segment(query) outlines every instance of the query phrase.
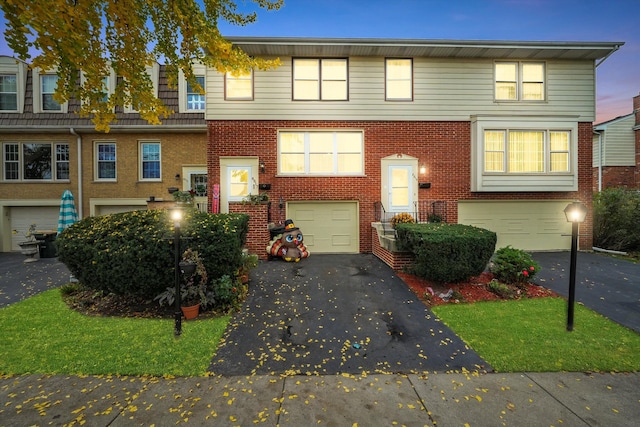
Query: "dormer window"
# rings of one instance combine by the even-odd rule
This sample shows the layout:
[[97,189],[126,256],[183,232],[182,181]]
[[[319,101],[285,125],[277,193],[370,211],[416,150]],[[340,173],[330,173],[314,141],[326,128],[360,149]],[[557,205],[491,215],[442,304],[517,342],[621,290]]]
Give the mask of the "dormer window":
[[25,63],[10,57],[4,56],[0,56],[0,112],[7,113],[22,113],[24,109],[24,103],[26,88],[26,83],[27,67]]
[[17,75],[13,74],[2,74],[0,77],[0,111],[17,111],[18,107],[17,79]]
[[34,69],[33,74],[33,105],[34,113],[67,113],[68,102],[61,104],[54,99],[54,96],[59,76],[53,71],[42,72],[40,69]]

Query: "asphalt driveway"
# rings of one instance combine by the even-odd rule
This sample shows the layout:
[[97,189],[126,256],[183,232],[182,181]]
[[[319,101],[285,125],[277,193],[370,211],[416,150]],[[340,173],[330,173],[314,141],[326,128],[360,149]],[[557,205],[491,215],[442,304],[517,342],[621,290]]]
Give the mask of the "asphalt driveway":
[[250,294],[242,311],[234,316],[209,369],[216,374],[236,375],[292,373],[329,375],[340,373],[385,372],[431,372],[492,370],[487,364],[429,310],[388,266],[371,254],[337,255],[316,254],[297,263],[288,263],[281,260],[262,262],[251,274]]

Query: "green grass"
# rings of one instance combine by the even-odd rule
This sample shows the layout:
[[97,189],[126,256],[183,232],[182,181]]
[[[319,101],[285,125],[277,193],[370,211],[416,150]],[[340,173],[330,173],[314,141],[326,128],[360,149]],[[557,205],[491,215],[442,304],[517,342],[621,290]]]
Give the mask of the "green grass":
[[0,309],[0,374],[95,374],[200,376],[205,374],[228,322],[230,316],[182,322],[182,334],[178,339],[174,335],[174,319],[151,319],[88,317],[69,309],[63,301],[59,289],[54,289]]
[[433,307],[435,314],[456,333],[497,371],[502,372],[527,371],[532,372],[583,371],[640,371],[640,334],[619,325],[590,310],[579,304],[575,304],[574,329],[571,333],[566,330],[567,314],[567,301],[560,298],[541,298],[513,301],[481,302],[473,304],[445,305]]

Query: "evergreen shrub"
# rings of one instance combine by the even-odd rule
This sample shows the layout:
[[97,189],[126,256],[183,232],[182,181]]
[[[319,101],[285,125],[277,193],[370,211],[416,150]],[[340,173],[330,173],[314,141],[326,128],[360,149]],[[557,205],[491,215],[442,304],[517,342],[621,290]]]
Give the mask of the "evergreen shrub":
[[640,191],[621,188],[608,188],[594,195],[593,207],[594,213],[594,219],[593,234],[594,246],[605,249],[623,251],[640,251],[640,205]]
[[540,267],[533,259],[530,254],[522,250],[513,248],[510,245],[497,250],[493,259],[490,264],[490,271],[494,274],[496,279],[501,282],[515,285],[521,287],[531,281],[538,272]]
[[396,228],[398,249],[413,253],[415,257],[415,263],[408,269],[411,273],[429,280],[442,283],[453,283],[467,280],[471,277],[481,274],[485,269],[495,249],[497,238],[495,233],[485,229],[459,224],[437,223],[424,223],[420,224],[398,224]]
[[[173,223],[166,210],[141,210],[129,212],[85,218],[63,231],[56,239],[59,259],[82,284],[90,288],[119,295],[130,295],[152,299],[168,287],[174,285],[174,266]],[[189,210],[182,221],[180,255],[189,247],[200,254],[209,277],[209,282],[225,275],[233,276],[242,262],[242,248],[248,232],[248,216],[243,214],[210,214]]]

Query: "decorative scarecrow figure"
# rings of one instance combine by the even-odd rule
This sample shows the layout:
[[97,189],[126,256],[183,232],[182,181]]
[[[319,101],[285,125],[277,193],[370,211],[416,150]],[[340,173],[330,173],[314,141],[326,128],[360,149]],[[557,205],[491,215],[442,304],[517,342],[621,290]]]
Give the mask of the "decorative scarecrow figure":
[[270,242],[266,249],[266,250],[269,255],[282,257],[286,261],[290,262],[291,261],[297,262],[301,259],[309,256],[309,253],[303,243],[303,236],[299,229],[295,225],[291,219],[287,219],[282,233],[275,236]]

